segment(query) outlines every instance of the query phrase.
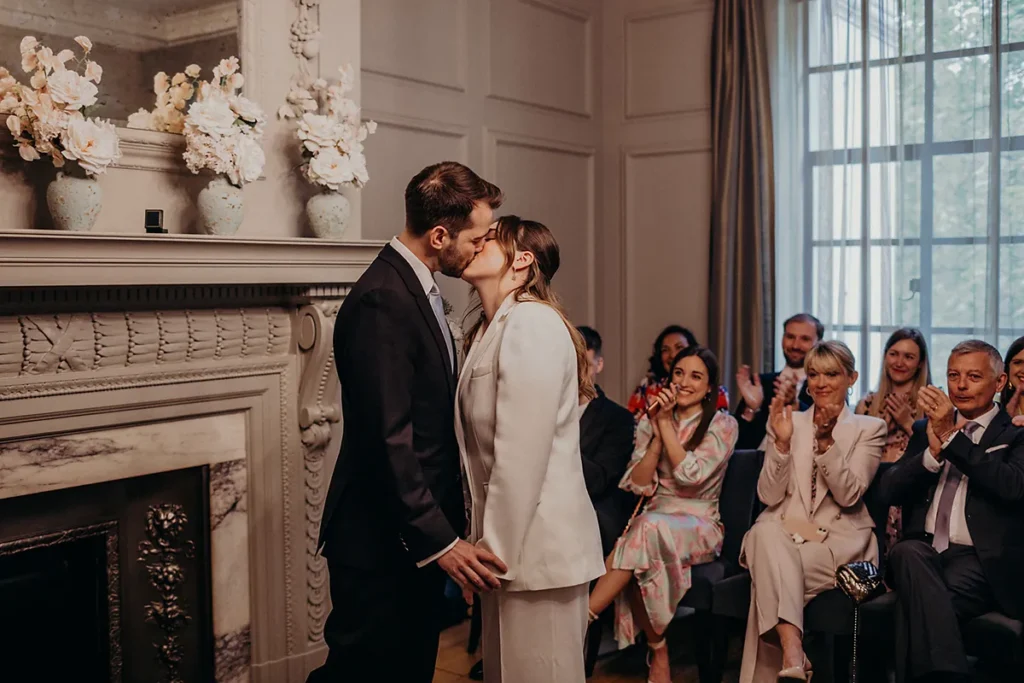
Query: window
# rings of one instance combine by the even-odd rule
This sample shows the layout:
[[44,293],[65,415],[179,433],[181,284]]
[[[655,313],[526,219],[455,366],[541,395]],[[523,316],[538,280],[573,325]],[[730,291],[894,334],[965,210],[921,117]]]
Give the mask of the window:
[[779,264],[802,265],[802,282],[781,284],[792,275],[779,270],[778,320],[800,309],[819,315],[833,336],[850,344],[862,373],[861,393],[874,386],[881,370],[883,344],[891,331],[902,326],[918,326],[929,341],[933,371],[941,374],[952,345],[968,337],[982,337],[1004,351],[1012,340],[1024,332],[1024,0],[807,0],[790,6],[790,29],[782,22],[778,39],[797,42],[789,64],[781,56],[777,75],[801,81],[787,85],[802,93],[797,107],[776,112],[776,157],[800,153],[787,164],[802,176],[777,177],[777,187],[786,181],[801,182],[801,192],[779,191],[780,214],[796,219],[777,223]]

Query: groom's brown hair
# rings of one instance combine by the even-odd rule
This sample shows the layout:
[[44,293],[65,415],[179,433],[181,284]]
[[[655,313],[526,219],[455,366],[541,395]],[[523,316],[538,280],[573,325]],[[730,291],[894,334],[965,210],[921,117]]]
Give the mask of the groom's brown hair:
[[423,235],[436,225],[445,227],[453,239],[469,222],[469,217],[477,202],[485,202],[493,209],[500,208],[504,196],[497,186],[481,178],[472,170],[459,162],[444,161],[425,168],[412,178],[405,191],[406,226],[414,235]]

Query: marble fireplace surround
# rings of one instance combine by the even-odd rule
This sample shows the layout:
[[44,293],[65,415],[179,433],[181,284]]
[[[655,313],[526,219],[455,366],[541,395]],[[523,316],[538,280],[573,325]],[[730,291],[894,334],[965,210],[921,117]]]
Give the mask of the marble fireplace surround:
[[[126,262],[124,238],[107,236],[0,235],[0,260],[0,499],[206,464],[211,465],[211,554],[217,683],[301,681],[326,656],[322,635],[328,604],[325,563],[315,555],[315,536],[341,424],[331,346],[333,319],[350,286],[379,250],[380,243],[329,244],[314,258],[311,244],[212,240],[200,256],[194,249],[196,238],[173,238],[157,246],[140,241],[137,261]],[[75,280],[92,282],[89,287],[66,287]]]

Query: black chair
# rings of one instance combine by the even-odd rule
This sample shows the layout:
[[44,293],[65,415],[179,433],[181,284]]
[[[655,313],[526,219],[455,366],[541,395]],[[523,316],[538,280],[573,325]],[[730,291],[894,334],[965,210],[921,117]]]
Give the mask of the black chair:
[[[757,512],[756,484],[763,461],[763,453],[758,451],[737,451],[731,457],[727,467],[719,502],[719,507],[724,529],[723,549],[719,558],[711,562],[691,567],[692,585],[677,609],[678,618],[683,618],[692,612],[695,620],[695,651],[701,683],[720,683],[724,669],[728,643],[725,627],[711,617],[713,588],[716,584],[741,571],[738,561],[742,538],[750,527]],[[587,648],[586,670],[588,677],[592,674],[598,653],[595,645]]]
[[[848,680],[852,653],[853,617],[854,607],[849,598],[839,589],[835,588],[818,595],[806,605],[804,615],[804,633],[819,637],[823,646],[817,656],[809,655],[817,671],[828,671],[837,683]],[[712,603],[714,615],[721,618],[747,621],[750,599],[750,574],[744,571],[715,585]],[[884,548],[884,538],[889,506],[878,494],[878,485],[882,475],[892,463],[882,463],[864,497],[864,502],[876,526],[875,531],[881,555]]]
[[[979,669],[993,675],[996,680],[1010,680],[1010,676],[1024,669],[1024,623],[997,612],[990,612],[962,624],[962,634],[967,655],[977,658]],[[897,593],[889,592],[863,605],[861,609],[862,623],[862,637],[867,631],[873,635],[870,643],[865,642],[876,670],[882,670],[887,662],[891,662],[893,657],[892,645],[895,641],[894,615],[897,604]]]

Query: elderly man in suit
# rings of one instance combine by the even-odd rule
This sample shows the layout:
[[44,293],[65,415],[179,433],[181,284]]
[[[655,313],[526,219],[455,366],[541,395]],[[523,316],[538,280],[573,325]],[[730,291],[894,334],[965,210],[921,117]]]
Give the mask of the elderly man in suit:
[[898,597],[896,651],[899,680],[928,681],[969,681],[966,657],[958,622],[995,610],[1020,620],[1024,615],[1024,588],[1019,577],[1024,568],[1024,430],[1011,424],[1009,416],[993,400],[1006,382],[1004,363],[995,347],[974,339],[955,346],[947,365],[948,396],[933,385],[922,390],[918,398],[927,418],[918,422],[904,457],[883,476],[880,494],[903,509],[903,538],[889,553],[889,572]]
[[749,366],[743,365],[737,374],[737,385],[742,397],[735,413],[739,426],[739,436],[736,449],[763,449],[769,416],[769,407],[777,394],[782,396],[786,404],[796,404],[799,410],[805,410],[811,406],[812,400],[808,393],[804,363],[806,355],[824,335],[824,327],[818,319],[807,313],[798,313],[785,321],[782,348],[787,365],[780,371],[753,375]]

